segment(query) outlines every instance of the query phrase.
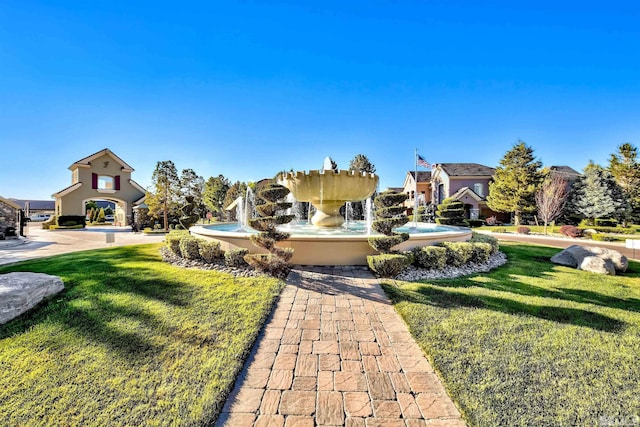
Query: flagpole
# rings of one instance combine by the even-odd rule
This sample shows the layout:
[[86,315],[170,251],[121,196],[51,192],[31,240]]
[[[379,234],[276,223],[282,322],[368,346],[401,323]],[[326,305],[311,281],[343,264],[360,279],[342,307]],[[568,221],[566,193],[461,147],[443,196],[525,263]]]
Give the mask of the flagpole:
[[418,182],[417,167],[418,160],[417,147],[415,150],[415,155],[414,159],[415,165],[415,180],[414,201],[414,209],[413,214],[414,224],[414,228],[417,228],[418,200],[417,186]]

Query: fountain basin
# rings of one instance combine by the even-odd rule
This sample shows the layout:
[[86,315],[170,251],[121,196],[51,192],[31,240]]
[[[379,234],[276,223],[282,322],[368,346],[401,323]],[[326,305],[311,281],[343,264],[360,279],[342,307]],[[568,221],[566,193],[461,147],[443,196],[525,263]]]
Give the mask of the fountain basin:
[[340,208],[348,201],[357,201],[366,199],[374,193],[378,183],[378,176],[374,174],[363,173],[343,170],[334,172],[330,170],[324,171],[312,170],[307,173],[301,172],[291,172],[280,176],[278,183],[288,188],[296,200],[302,202],[310,202],[317,210],[312,219],[313,225],[320,227],[340,227],[345,220],[339,213]]
[[[294,253],[291,263],[302,265],[367,265],[366,256],[378,254],[368,243],[364,223],[357,222],[350,228],[339,227],[335,228],[317,229],[310,225],[283,227],[281,229],[290,233],[292,237],[277,244],[281,247],[289,247],[294,249]],[[445,241],[468,241],[471,237],[471,230],[463,227],[443,226],[434,224],[418,223],[415,229],[409,226],[401,227],[395,231],[410,233],[410,239],[393,248],[399,250],[407,250],[417,247],[432,245]],[[219,224],[190,227],[190,233],[196,237],[220,242],[222,250],[227,251],[244,247],[253,253],[264,252],[252,244],[249,236],[257,232],[250,230],[238,230],[238,223],[221,223]]]

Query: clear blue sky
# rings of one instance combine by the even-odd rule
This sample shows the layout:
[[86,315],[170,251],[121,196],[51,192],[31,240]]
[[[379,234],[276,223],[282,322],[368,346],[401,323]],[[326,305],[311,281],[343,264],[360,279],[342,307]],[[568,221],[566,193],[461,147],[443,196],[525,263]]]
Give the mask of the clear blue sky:
[[476,162],[494,167],[519,138],[529,144],[544,165],[569,165],[580,171],[591,160],[604,165],[620,143],[640,145],[640,2],[539,1],[533,2],[455,1],[225,1],[187,2],[2,0],[0,8],[0,196],[44,200],[71,183],[71,173],[66,169],[75,161],[108,147],[136,169],[132,178],[147,188],[157,160],[173,160],[179,170],[190,167],[205,178],[222,174],[232,180],[258,180],[282,170],[318,169],[328,154],[344,169],[355,155],[362,152],[376,165],[382,188],[402,185],[406,172],[414,167],[414,147],[430,162]]

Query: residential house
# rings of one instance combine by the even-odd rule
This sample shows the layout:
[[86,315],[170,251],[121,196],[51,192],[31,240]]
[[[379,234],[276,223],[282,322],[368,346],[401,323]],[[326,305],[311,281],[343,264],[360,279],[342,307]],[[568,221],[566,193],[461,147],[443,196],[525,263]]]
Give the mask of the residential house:
[[132,225],[134,208],[144,202],[146,191],[130,177],[134,169],[107,148],[96,153],[75,162],[68,169],[72,171],[72,185],[54,194],[56,215],[85,215],[85,203],[90,200],[105,200],[115,203],[114,224],[119,225]]
[[407,198],[404,203],[407,208],[407,214],[410,215],[413,213],[413,209],[416,205],[416,190],[417,192],[417,205],[420,206],[430,203],[432,198],[431,172],[427,171],[417,171],[417,189],[416,186],[416,171],[409,171],[407,174],[401,191],[407,195]]

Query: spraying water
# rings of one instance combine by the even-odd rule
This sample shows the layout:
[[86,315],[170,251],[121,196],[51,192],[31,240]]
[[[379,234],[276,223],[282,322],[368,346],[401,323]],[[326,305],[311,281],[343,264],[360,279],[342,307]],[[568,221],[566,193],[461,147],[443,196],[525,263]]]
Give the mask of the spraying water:
[[366,229],[367,235],[370,235],[372,231],[372,225],[374,218],[374,206],[371,198],[366,199],[364,215],[365,217]]

